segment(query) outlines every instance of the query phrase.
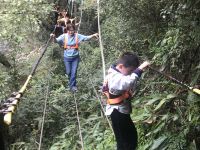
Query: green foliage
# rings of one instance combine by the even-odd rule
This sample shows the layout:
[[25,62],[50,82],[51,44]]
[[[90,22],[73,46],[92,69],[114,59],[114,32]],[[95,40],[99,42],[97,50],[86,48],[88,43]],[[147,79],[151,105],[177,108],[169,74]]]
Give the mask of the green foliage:
[[[101,6],[103,10],[102,15],[103,40],[105,43],[105,55],[112,59],[112,55],[116,56],[116,51],[123,51],[130,50],[139,54],[142,59],[147,58],[153,61],[156,66],[160,66],[162,70],[169,72],[177,78],[182,81],[193,84],[199,84],[199,72],[197,69],[200,63],[198,59],[200,55],[199,46],[199,8],[197,5],[200,1],[183,1],[179,2],[171,1],[126,1],[112,0],[110,1],[103,1]],[[134,103],[135,109],[133,116],[134,120],[140,123],[144,122],[144,126],[139,126],[138,129],[141,136],[139,149],[148,149],[153,148],[164,139],[164,147],[161,149],[186,149],[194,147],[198,148],[198,140],[195,140],[194,135],[189,126],[198,126],[199,118],[198,120],[199,101],[199,97],[191,93],[189,93],[190,100],[195,101],[195,103],[188,102],[188,93],[176,85],[169,82],[162,78],[158,77],[149,71],[150,75],[144,77],[148,79],[141,84],[142,91],[138,93],[140,97],[136,97],[137,101]],[[196,121],[196,123],[191,123],[191,114],[193,114]],[[179,136],[172,134],[178,131],[185,131]],[[192,113],[189,111],[192,107],[194,111]],[[192,144],[192,138],[196,143]],[[191,135],[189,141],[188,134]],[[148,80],[150,76],[150,82]]]
[[[178,79],[190,85],[200,84],[200,73],[199,69],[200,59],[200,49],[199,0],[185,1],[169,1],[157,0],[153,1],[133,0],[102,0],[100,4],[102,38],[107,69],[123,51],[132,51],[138,54],[141,59],[147,59],[152,60],[153,65],[158,66],[161,70],[171,74]],[[61,149],[66,150],[81,149],[74,99],[74,96],[67,90],[68,80],[65,75],[62,55],[62,50],[59,46],[51,45],[44,57],[24,96],[20,102],[17,113],[13,116],[13,124],[10,128],[10,148],[14,150],[17,149],[37,149],[38,145],[41,127],[44,101],[46,97],[46,89],[49,85],[49,92],[46,116],[45,120],[42,147],[44,150],[48,149],[53,150]],[[133,112],[132,117],[137,127],[139,138],[139,143],[138,150],[156,150],[165,149],[176,150],[199,149],[200,141],[199,96],[194,94],[151,71],[147,71],[142,78],[137,93],[133,100]],[[47,29],[52,22],[49,15],[52,8],[52,1],[28,1],[22,0],[14,1],[4,0],[0,5],[0,40],[8,43],[10,51],[7,56],[11,60],[12,68],[10,69],[1,66],[0,71],[0,96],[1,100],[5,99],[12,91],[17,91],[24,82],[31,69],[32,65],[39,56],[40,48],[49,37]],[[77,99],[82,133],[84,142],[84,146],[86,150],[112,150],[115,146],[115,140],[101,109],[98,100],[99,93],[95,94],[94,87],[97,91],[103,80],[102,72],[101,55],[97,40],[94,40],[81,45],[80,51],[81,55],[81,60],[77,78],[79,91],[75,95]],[[86,0],[85,3],[82,23],[79,33],[90,34],[97,31],[96,1]],[[80,11],[76,14],[80,15]]]
[[10,92],[9,86],[8,86],[10,81],[11,81],[10,77],[7,72],[3,72],[3,70],[0,75],[0,82],[1,80],[0,85],[0,89],[2,89],[0,92],[0,98],[1,100],[6,98],[6,94],[9,92]]

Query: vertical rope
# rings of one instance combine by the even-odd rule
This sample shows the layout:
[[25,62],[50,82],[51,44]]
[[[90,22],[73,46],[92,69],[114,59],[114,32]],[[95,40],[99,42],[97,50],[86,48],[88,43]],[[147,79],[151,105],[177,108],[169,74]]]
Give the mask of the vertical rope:
[[40,134],[40,138],[38,150],[41,150],[42,141],[43,135],[43,131],[45,120],[46,112],[47,102],[49,94],[49,76],[48,79],[46,91],[46,94],[44,108],[43,112],[42,125]]
[[[102,101],[99,97],[97,91],[94,86],[94,84],[91,79],[91,77],[89,77],[89,80],[92,86],[94,92],[100,104],[101,108],[108,123],[108,124],[114,134],[114,132],[112,126],[108,118],[105,114],[103,105],[101,101]],[[77,118],[79,126],[79,132],[80,130],[79,135],[81,140],[82,148],[84,150],[84,146],[81,132],[81,128],[79,118],[78,109],[75,95],[74,93],[74,97],[76,106]],[[103,73],[103,77],[105,81],[105,65],[104,56],[102,42],[101,43],[101,36],[98,37],[100,37],[99,39],[100,43],[101,53],[102,59]],[[83,4],[83,0],[81,0],[81,13],[80,22],[78,27],[77,32],[79,31],[82,19],[82,16],[83,12],[82,13],[83,8],[82,10]],[[100,33],[100,25],[98,20],[99,34],[100,35],[101,31]],[[88,75],[89,75],[89,74],[86,67],[85,68],[85,69]],[[86,66],[85,62],[83,62],[84,66]],[[86,55],[84,51],[83,51],[85,55]]]
[[72,18],[73,10],[73,6],[74,0],[71,0],[71,16]]
[[83,15],[82,11],[83,13],[83,8],[82,8],[84,5],[83,0],[81,0],[81,11],[79,23],[77,30],[77,33],[79,31],[81,22],[82,20],[82,13]]
[[[85,67],[86,73],[88,74],[90,83],[91,83],[92,87],[97,99],[98,99],[99,102],[102,110],[107,121],[109,126],[111,129],[114,134],[114,132],[112,126],[108,118],[109,117],[105,115],[104,106],[103,108],[102,100],[98,95],[98,93],[94,86],[94,84],[92,80],[91,81],[91,77],[87,70],[87,68]],[[84,63],[83,61],[84,67],[85,65],[86,67],[85,61]],[[87,56],[85,53],[84,54]]]
[[[92,86],[92,87],[97,99],[98,99],[99,102],[102,110],[107,121],[109,126],[111,129],[114,134],[114,132],[112,126],[108,118],[105,114],[104,108],[102,103],[102,99],[98,96],[98,93],[94,86],[94,84],[91,79],[91,77],[89,77],[89,80]],[[104,46],[101,46],[101,52],[102,60],[103,72],[103,74],[104,72],[103,77],[105,81],[105,65],[104,56],[103,49],[102,47]],[[80,23],[78,28],[78,32],[81,24],[82,16],[82,7],[81,8],[81,12]],[[81,2],[81,6],[83,6],[84,5],[83,0]],[[89,76],[89,74],[86,67],[85,68],[86,72]],[[84,66],[86,66],[85,62],[83,61]],[[83,52],[85,56],[87,56],[84,51]],[[99,40],[100,38],[101,40],[101,36],[98,36],[100,37]],[[102,45],[102,41],[101,44],[99,45]],[[100,25],[97,26],[100,27]],[[99,34],[100,35],[100,31]]]
[[[49,91],[50,83],[51,71],[53,70],[48,69],[47,81],[46,94],[44,103],[44,107],[42,119],[42,123],[41,128],[40,137],[38,150],[41,150],[43,135],[44,126],[46,114],[47,105],[47,101],[49,96]],[[50,57],[53,57],[53,50],[51,54],[52,56]],[[51,69],[51,66],[50,67]]]
[[79,136],[81,140],[81,142],[82,150],[84,150],[84,145],[82,135],[80,122],[79,115],[78,107],[77,102],[75,95],[75,93],[73,94],[76,108],[77,119],[78,123],[79,132]]
[[105,63],[104,54],[102,40],[101,35],[100,20],[100,7],[99,0],[97,0],[97,6],[98,20],[98,26],[99,36],[99,40],[101,52],[102,63],[103,73],[103,79],[105,80],[106,73],[105,72]]
[[[81,141],[81,145],[82,149],[80,150],[84,150],[84,144],[82,135],[81,126],[80,122],[79,115],[78,107],[76,97],[74,92],[73,97],[74,95],[74,99],[76,110],[76,114],[78,123],[79,133],[79,137]],[[82,18],[82,8],[81,11],[81,16],[80,21]],[[73,8],[73,1],[75,0],[72,0],[72,10]],[[71,10],[71,14],[72,16],[72,12]],[[78,29],[79,31],[79,26]],[[82,4],[82,1],[81,2]],[[80,24],[79,25],[80,27]]]

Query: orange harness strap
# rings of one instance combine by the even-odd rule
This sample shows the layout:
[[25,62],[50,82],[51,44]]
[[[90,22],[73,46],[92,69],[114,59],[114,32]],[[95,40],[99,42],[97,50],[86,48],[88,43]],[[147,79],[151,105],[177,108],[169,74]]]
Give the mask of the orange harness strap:
[[75,39],[76,37],[75,41],[76,39],[76,45],[74,46],[70,46],[66,45],[68,44],[68,34],[65,36],[64,41],[64,49],[77,49],[78,51],[78,35],[79,34],[75,33]]
[[110,97],[109,99],[109,93],[108,92],[104,92],[104,93],[107,97],[108,99],[107,100],[107,104],[112,104],[110,105],[114,104],[118,104],[122,102],[124,100],[130,97],[130,94],[127,90],[125,93],[120,96],[116,98],[111,99]]

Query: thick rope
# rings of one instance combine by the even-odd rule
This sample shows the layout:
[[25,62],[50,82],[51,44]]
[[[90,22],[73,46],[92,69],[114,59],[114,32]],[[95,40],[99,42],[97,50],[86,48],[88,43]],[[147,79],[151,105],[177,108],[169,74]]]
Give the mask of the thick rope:
[[75,103],[76,109],[77,118],[79,131],[79,135],[81,142],[82,150],[84,150],[84,144],[82,136],[81,127],[80,123],[79,114],[77,102],[76,98],[75,93],[73,94]]
[[[43,57],[52,38],[53,37],[50,37],[47,42],[43,49],[42,48],[42,52],[41,52],[39,57],[36,61],[33,67],[32,68],[31,72],[27,78],[27,79],[24,84],[19,91],[20,92],[14,93],[12,97],[10,97],[12,100],[7,109],[6,110],[4,117],[4,123],[7,123],[5,124],[10,125],[12,120],[12,115],[14,112],[20,100],[20,99],[23,95],[26,89],[26,88],[32,77],[34,75],[37,68],[42,58]],[[53,33],[55,31],[55,27],[54,29]]]

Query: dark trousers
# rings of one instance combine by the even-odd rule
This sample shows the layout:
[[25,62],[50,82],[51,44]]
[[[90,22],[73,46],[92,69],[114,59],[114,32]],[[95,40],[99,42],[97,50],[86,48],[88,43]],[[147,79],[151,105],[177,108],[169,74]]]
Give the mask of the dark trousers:
[[124,114],[119,112],[118,110],[114,109],[114,110],[111,115],[112,124],[116,140],[117,144],[117,150],[135,150],[137,146],[137,141],[138,137],[137,136],[137,132],[134,124],[131,119],[130,114]]
[[66,74],[68,75],[69,79],[69,87],[71,88],[76,86],[76,77],[78,66],[80,59],[79,57],[72,58],[68,58],[64,57],[64,62],[66,70]]

